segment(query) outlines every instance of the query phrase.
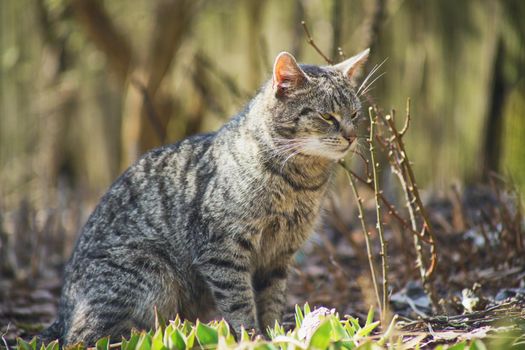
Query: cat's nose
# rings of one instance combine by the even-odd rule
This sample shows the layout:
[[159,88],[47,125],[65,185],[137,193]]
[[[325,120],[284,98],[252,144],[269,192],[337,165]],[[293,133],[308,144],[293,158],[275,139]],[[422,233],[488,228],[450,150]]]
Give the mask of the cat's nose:
[[342,137],[347,140],[350,144],[354,141],[356,137],[356,133],[354,128],[352,127],[344,127],[346,128],[342,128],[341,133]]

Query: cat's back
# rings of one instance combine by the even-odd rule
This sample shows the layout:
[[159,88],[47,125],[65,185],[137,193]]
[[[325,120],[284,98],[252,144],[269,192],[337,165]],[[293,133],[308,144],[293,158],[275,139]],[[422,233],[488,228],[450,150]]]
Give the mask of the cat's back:
[[183,215],[190,208],[199,181],[197,174],[212,166],[213,159],[210,155],[210,149],[216,134],[202,134],[190,137],[175,144],[161,147],[148,152],[131,166],[113,183],[88,220],[82,231],[75,251],[76,255],[84,251],[89,251],[91,245],[102,246],[110,248],[124,244],[136,244],[135,240],[158,240],[173,235],[173,227],[182,227]]

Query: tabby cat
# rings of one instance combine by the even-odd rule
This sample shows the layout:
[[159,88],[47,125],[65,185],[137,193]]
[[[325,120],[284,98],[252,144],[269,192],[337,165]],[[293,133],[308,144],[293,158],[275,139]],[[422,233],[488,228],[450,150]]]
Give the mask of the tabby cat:
[[281,318],[284,304],[287,270],[292,257],[315,228],[336,161],[345,156],[355,139],[355,124],[361,107],[353,80],[370,53],[368,49],[334,66],[298,65],[291,54],[284,52],[278,55],[274,63],[273,76],[243,111],[214,133],[193,136],[175,144],[151,150],[120,176],[103,197],[83,228],[66,270],[57,320],[42,334],[42,340],[59,339],[63,345],[82,341],[89,345],[104,335],[119,339],[133,328],[148,329],[154,325],[154,307],[165,317],[172,318],[177,314],[190,320],[224,317],[238,335],[242,326],[260,332]]

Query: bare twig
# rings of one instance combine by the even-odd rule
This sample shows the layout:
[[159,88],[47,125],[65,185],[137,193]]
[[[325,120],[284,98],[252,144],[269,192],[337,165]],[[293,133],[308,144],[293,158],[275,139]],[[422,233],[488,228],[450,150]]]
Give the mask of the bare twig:
[[387,244],[384,237],[382,218],[382,214],[380,202],[380,194],[378,173],[379,167],[379,163],[376,162],[376,158],[374,144],[375,126],[377,123],[372,113],[374,108],[369,108],[370,130],[369,145],[374,183],[374,189],[376,209],[376,225],[380,242],[381,250],[380,254],[382,263],[383,287],[382,304],[383,302],[383,313],[381,318],[383,327],[386,327],[387,323],[389,302],[388,289],[388,267]]
[[363,206],[362,199],[359,195],[356,185],[349,171],[343,161],[339,161],[344,170],[352,189],[353,193],[356,198],[359,216],[358,216],[365,239],[366,246],[371,276],[375,294],[377,301],[379,310],[382,318],[383,312],[383,308],[380,297],[378,287],[374,262],[370,240],[370,233],[367,229],[364,216],[364,211]]
[[307,41],[316,51],[319,55],[323,57],[323,58],[328,64],[332,65],[334,62],[323,53],[320,49],[315,43],[309,31],[305,21],[303,21],[305,20],[301,21],[301,25],[302,25],[304,30],[307,37]]
[[7,342],[5,338],[6,335],[8,334],[11,323],[8,323],[7,328],[6,326],[6,331],[0,336],[5,346],[6,350],[8,350],[10,349]]
[[[431,243],[428,238],[425,237],[418,232],[412,229],[409,223],[405,219],[400,216],[398,211],[393,204],[390,203],[383,193],[379,193],[380,197],[385,206],[389,209],[387,213],[391,216],[395,218],[400,224],[412,234],[417,236],[426,243],[430,244]],[[374,190],[373,185],[373,181],[371,180],[365,179],[344,165],[346,170],[356,179],[363,184],[373,191]]]
[[404,143],[402,139],[402,135],[398,132],[392,117],[385,119],[392,135],[392,141],[395,142],[399,152],[398,154],[403,158],[399,160],[401,169],[406,172],[406,178],[409,182],[407,187],[410,193],[418,211],[422,218],[424,231],[428,234],[430,242],[431,258],[430,265],[427,269],[425,275],[426,279],[430,278],[435,270],[437,262],[436,242],[434,234],[430,224],[430,220],[421,200],[413,171],[405,149]]
[[410,110],[410,98],[407,98],[406,109],[406,114],[405,123],[402,129],[399,133],[400,136],[403,137],[408,129],[410,124],[411,117]]

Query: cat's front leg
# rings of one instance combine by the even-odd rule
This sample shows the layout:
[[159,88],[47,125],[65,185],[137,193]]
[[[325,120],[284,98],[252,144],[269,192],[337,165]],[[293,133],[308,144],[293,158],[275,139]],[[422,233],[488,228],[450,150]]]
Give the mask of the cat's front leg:
[[273,327],[276,320],[281,322],[286,299],[286,290],[287,266],[278,266],[263,272],[259,272],[254,275],[253,283],[256,296],[256,302],[258,313],[258,320],[262,331],[266,332],[268,327]]
[[200,273],[204,278],[210,289],[220,315],[227,320],[237,335],[240,335],[241,326],[248,330],[254,329],[257,333],[260,331],[256,315],[256,310],[255,297],[252,285],[252,276],[248,259],[243,258],[238,252],[230,251],[224,247],[220,249],[211,250],[200,259],[199,268]]

